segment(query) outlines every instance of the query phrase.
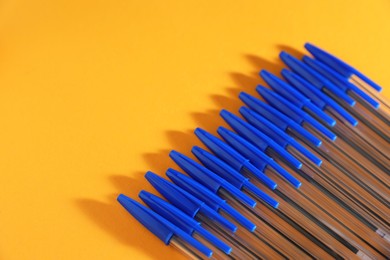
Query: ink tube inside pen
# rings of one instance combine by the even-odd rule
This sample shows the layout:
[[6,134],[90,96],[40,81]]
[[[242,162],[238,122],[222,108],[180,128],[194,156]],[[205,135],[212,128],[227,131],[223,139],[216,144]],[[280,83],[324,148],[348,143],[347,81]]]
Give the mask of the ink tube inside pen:
[[[364,207],[372,208],[372,211],[375,212],[377,211],[377,207],[380,207],[380,205],[378,206],[378,204],[374,203],[376,205],[369,205],[364,198],[360,195],[356,194],[356,191],[354,197],[360,197],[359,200],[359,202],[364,204],[366,206]],[[306,127],[307,130],[311,131],[312,134],[318,134],[317,129],[314,130],[310,124],[303,123],[303,126]],[[324,151],[326,149],[319,147],[321,148],[315,148],[315,149]],[[348,171],[348,166],[343,169],[344,171]],[[339,161],[343,166],[344,162],[339,160]],[[331,157],[327,156],[327,160],[328,159]],[[367,194],[365,190],[363,193]],[[319,138],[323,138],[323,135],[322,137]],[[370,197],[369,195],[366,196]],[[381,213],[378,214],[381,215]],[[385,214],[386,213],[382,214],[385,215]],[[325,138],[324,140],[326,140]],[[352,190],[351,188],[350,190]],[[386,212],[385,210],[384,212]],[[382,218],[383,220],[383,217]]]
[[[292,118],[298,123],[299,123],[313,134],[319,135],[320,140],[322,137],[325,141],[330,136],[328,135],[314,124],[315,120],[311,117],[311,121],[305,120],[310,118],[306,113],[302,111],[298,111],[299,109],[290,103],[286,100],[284,100],[280,97],[276,101],[276,94],[271,95],[271,91],[261,88],[261,94],[265,95],[267,99],[271,102],[273,106],[278,107],[279,110]],[[333,160],[339,159],[340,164],[346,165],[348,163],[343,160],[340,160],[338,157]],[[287,106],[288,104],[288,108],[283,106],[278,106],[278,104],[282,104]],[[349,164],[344,170],[348,171]],[[330,139],[334,142],[338,139]],[[288,110],[294,108],[294,111]],[[332,157],[332,154],[329,155]],[[324,148],[321,149],[325,150]]]
[[[289,221],[289,223],[300,229],[306,236],[311,238],[315,237],[318,241],[317,243],[325,250],[335,258],[346,257],[351,257],[355,255],[358,251],[355,247],[350,247],[349,242],[347,247],[339,239],[334,237],[330,234],[324,230],[318,225],[319,223],[315,219],[311,219],[293,206],[290,205],[290,201],[287,196],[285,196],[283,192],[277,191],[273,195],[281,202],[277,210],[278,214],[285,219]],[[263,185],[255,180],[254,179],[254,184],[260,188],[263,188]]]
[[[322,109],[338,121],[332,129],[337,135],[345,140],[352,147],[371,161],[375,165],[385,171],[389,169],[384,166],[386,162],[383,157],[382,152],[361,136],[359,134],[356,130],[356,126],[359,125],[357,120],[348,112],[336,102],[318,90],[309,83],[297,75],[285,69],[281,71],[284,78],[285,77],[289,83],[313,101],[318,107]],[[295,129],[290,129],[291,132],[296,132]]]
[[[367,190],[361,188],[354,183],[356,180],[349,178],[348,173],[352,174],[349,168],[350,166],[345,162],[349,160],[347,160],[343,157],[337,156],[330,154],[333,149],[332,148],[334,144],[325,140],[322,147],[311,147],[318,152],[328,160],[330,160],[341,168],[338,169],[328,163],[323,163],[322,168],[327,167],[332,167],[334,172],[339,172],[341,175],[336,175],[339,179],[335,179],[333,176],[334,181],[338,181],[341,178],[346,181],[348,180],[350,184],[345,187],[346,189],[350,190],[350,193],[353,198],[366,208],[370,209],[375,215],[379,215],[382,220],[386,219],[385,215],[387,210],[382,206],[376,202],[376,198],[371,195]],[[310,125],[302,125],[307,127],[305,129],[311,130],[313,134],[316,134],[316,130],[312,129]],[[367,198],[375,199],[369,203]],[[328,147],[324,147],[326,143],[328,143]]]
[[[241,210],[256,219],[273,228],[291,242],[294,246],[298,248],[308,256],[312,258],[317,258],[326,259],[332,256],[325,250],[330,250],[329,248],[325,249],[322,248],[326,246],[316,239],[312,239],[307,232],[298,227],[296,223],[282,217],[281,216],[277,209],[269,207],[267,204],[260,203],[254,208],[249,208],[242,204],[240,205],[235,205],[240,203],[236,201],[237,202],[231,202],[231,204],[237,207],[246,208]],[[256,223],[256,220],[252,220]]]
[[258,228],[254,233],[252,238],[249,239],[255,239],[260,240],[269,245],[271,250],[282,256],[286,258],[299,259],[303,259],[308,258],[308,254],[305,251],[298,247],[287,237],[281,233],[272,226],[261,220],[257,218],[243,205],[234,198],[226,193],[221,194],[224,199],[230,203],[241,212],[248,218],[253,222],[257,224]]
[[[380,141],[377,141],[382,139],[388,143],[390,142],[389,134],[387,130],[389,125],[376,118],[365,108],[361,104],[357,103],[356,107],[350,107],[337,97],[333,95],[332,98],[334,100],[338,103],[359,120],[360,124],[356,126],[360,131],[362,136],[366,139],[383,148]],[[389,148],[384,147],[387,149]],[[325,93],[328,94],[330,93]]]
[[[335,173],[324,174],[320,168],[312,164],[308,170],[305,164],[299,171],[287,166],[288,169],[302,173],[298,174],[303,177],[302,182],[303,184],[300,190],[296,190],[305,198],[296,199],[301,205],[305,205],[307,199],[312,205],[309,204],[304,208],[314,210],[312,209],[318,208],[322,213],[312,213],[316,216],[321,216],[321,214],[328,214],[332,218],[336,211],[338,216],[334,218],[336,220],[335,224],[343,227],[352,232],[348,235],[351,239],[351,243],[355,244],[360,250],[369,254],[375,254],[375,252],[367,252],[366,247],[371,247],[375,248],[385,255],[389,253],[386,248],[388,248],[388,243],[380,236],[375,234],[379,228],[372,226],[371,222],[367,222],[367,216],[363,215],[363,216],[354,210],[356,204],[352,204],[347,200],[340,200],[341,197],[337,193],[335,194],[328,182],[324,182],[323,178]],[[343,187],[349,183],[343,184],[341,182],[338,188]],[[346,231],[342,231],[344,235],[349,233]],[[365,247],[359,247],[361,245],[365,245]],[[278,187],[282,187],[281,183]],[[291,194],[293,190],[288,193]],[[285,167],[286,165],[282,163]]]
[[[336,179],[338,172],[338,170],[334,168],[326,162],[325,163],[326,167],[318,167],[314,165],[309,161],[305,161],[305,163],[300,172],[305,174],[301,176],[308,176],[306,177],[313,181],[314,185],[318,186],[321,191],[336,202],[340,204],[341,206],[346,207],[348,211],[354,212],[363,223],[375,231],[379,228],[382,230],[388,230],[387,225],[370,214],[364,206],[362,206],[361,202],[358,200],[347,191],[345,186]],[[297,154],[298,158],[301,155]],[[302,160],[306,160],[303,157]],[[331,167],[331,169],[327,168]]]
[[349,82],[360,88],[373,98],[377,100],[380,104],[380,105],[377,111],[381,116],[385,116],[387,118],[389,117],[390,111],[390,104],[389,100],[378,92],[374,90],[370,87],[363,81],[354,75],[351,75],[348,79]]

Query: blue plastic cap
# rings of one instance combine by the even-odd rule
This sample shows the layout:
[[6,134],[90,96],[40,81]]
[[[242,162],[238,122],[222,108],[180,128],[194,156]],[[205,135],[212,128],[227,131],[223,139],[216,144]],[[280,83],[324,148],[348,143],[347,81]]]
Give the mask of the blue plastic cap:
[[176,170],[169,168],[166,172],[166,174],[172,181],[174,183],[181,188],[207,204],[211,208],[217,211],[220,209],[220,205],[225,201],[202,185],[189,177]]
[[153,187],[163,195],[167,200],[186,214],[193,218],[200,212],[209,218],[217,222],[231,231],[234,232],[237,230],[237,227],[208,206],[202,201],[198,199],[186,191],[152,172],[148,171],[145,176],[147,180],[151,183]]
[[209,169],[218,175],[226,180],[237,188],[241,190],[243,185],[248,179],[246,178],[237,171],[231,167],[226,163],[217,157],[205,150],[195,145],[192,149],[192,153],[197,157],[199,161]]
[[202,129],[198,128],[195,131],[195,133],[200,140],[215,154],[224,161],[232,167],[237,171],[240,171],[244,164],[249,160],[245,158],[240,154],[221,140]]
[[241,191],[222,178],[203,166],[186,156],[180,153],[175,151],[171,151],[170,156],[185,172],[198,182],[216,194],[221,187],[229,193],[234,197],[247,205],[251,207],[255,207],[256,203],[253,199],[246,195]]
[[269,72],[265,70],[262,70],[259,74],[270,87],[275,91],[293,103],[297,106],[301,108],[306,104],[304,103],[310,102],[310,100],[302,95],[297,91],[293,89],[292,91],[288,84],[276,76]]
[[304,121],[311,125],[325,136],[331,140],[334,141],[337,137],[335,134],[308,114],[295,106],[287,100],[276,93],[262,86],[258,86],[256,89],[270,104],[294,120],[301,125]]
[[343,77],[348,78],[352,75],[354,74],[359,77],[365,82],[376,90],[380,92],[382,89],[379,85],[374,82],[363,74],[354,68],[338,58],[313,45],[309,43],[305,43],[305,48],[317,59],[324,63],[328,66],[342,75]]
[[264,151],[264,143],[265,143],[274,150],[282,157],[289,162],[295,167],[299,169],[302,167],[302,163],[294,157],[282,147],[280,146],[269,137],[265,134],[261,132],[254,127],[237,116],[231,113],[226,110],[222,110],[220,114],[231,127],[240,135],[249,141],[253,144],[259,149]]
[[339,89],[330,82],[308,66],[306,64],[285,52],[281,52],[280,57],[287,66],[292,70],[304,78],[312,84],[317,88],[321,90],[325,87],[328,90],[341,99],[345,101],[348,105],[353,106],[355,105],[356,101],[354,100],[341,90]]
[[310,100],[310,99],[305,96],[291,86],[287,83],[274,75],[264,70],[260,72],[260,74],[266,82],[270,85],[272,89],[299,108],[306,108],[310,110],[318,116],[321,120],[327,124],[332,127],[336,124],[336,121],[331,117],[315,106]]
[[259,149],[249,142],[235,133],[221,126],[217,130],[218,133],[225,141],[227,143],[237,151],[251,162],[257,168],[262,171],[267,167],[268,161],[264,158],[259,155],[265,153]]
[[312,100],[314,104],[315,104],[322,109],[324,109],[328,106],[334,110],[343,118],[352,125],[355,126],[358,124],[358,121],[348,112],[333,100],[304,79],[298,75],[290,71],[286,70],[282,70],[282,74],[286,79],[288,81],[297,89]]
[[[237,133],[241,134],[241,132],[245,132],[248,136],[251,132],[249,131],[253,129],[246,130],[246,126],[247,128],[247,123],[243,120],[234,114],[224,109],[220,111],[221,118],[222,117]],[[269,141],[266,137],[261,135],[257,136],[252,134],[253,141],[256,145],[256,147],[262,151],[265,151],[269,146],[268,142],[266,141]]]
[[139,196],[150,208],[161,216],[169,221],[190,235],[195,231],[205,238],[209,242],[217,247],[227,254],[231,254],[232,248],[216,237],[213,234],[201,227],[200,223],[196,221],[169,203],[165,201],[157,196],[143,190],[139,194]]
[[250,221],[246,218],[240,213],[228,205],[225,200],[221,199],[216,195],[208,190],[202,185],[189,177],[179,172],[172,169],[169,169],[166,174],[173,182],[194,196],[201,200],[205,201],[206,204],[212,208],[219,210],[221,209],[227,213],[240,224],[247,229],[252,232],[255,230],[256,226]]
[[244,118],[247,121],[256,128],[270,137],[277,143],[284,148],[286,148],[286,146],[290,144],[290,140],[294,138],[291,137],[283,131],[275,126],[275,125],[264,117],[250,109],[244,106],[242,106],[239,110],[240,113]]
[[200,182],[210,190],[214,193],[217,193],[218,191],[221,187],[221,183],[217,181],[213,178],[210,176],[214,174],[213,173],[209,173],[209,170],[200,165],[191,159],[180,153],[176,151],[172,150],[169,155],[178,166],[189,175],[196,180]]
[[322,160],[317,157],[285,132],[278,128],[271,122],[265,118],[248,108],[243,106],[239,111],[244,118],[255,127],[270,136],[276,136],[272,138],[276,141],[280,139],[279,145],[285,144],[284,146],[290,145],[299,151],[303,155],[311,161],[320,167]]
[[334,84],[345,92],[352,91],[371,106],[376,109],[378,109],[380,105],[377,101],[363,91],[355,85],[351,83],[346,79],[336,72],[324,64],[317,60],[315,60],[307,56],[303,56],[303,61],[312,68],[332,82]]
[[[282,75],[289,84],[311,100],[311,102],[321,109],[324,109],[327,105],[327,103],[323,101],[323,99],[313,94],[311,90],[306,90],[306,88],[301,88],[300,85],[310,84],[310,83],[297,74],[289,70],[284,68],[281,72]],[[326,95],[320,91],[321,90],[316,89],[317,91],[322,93],[322,95]],[[315,88],[314,85],[313,88]]]
[[322,144],[322,141],[285,115],[276,109],[271,106],[252,96],[242,91],[239,96],[242,101],[249,107],[257,113],[264,117],[275,125],[280,129],[286,132],[288,127],[299,133],[301,137],[305,138],[309,142],[318,147]]
[[117,199],[120,204],[144,226],[166,244],[168,245],[171,239],[174,235],[177,236],[203,254],[208,257],[212,257],[212,251],[201,243],[170,222],[151,210],[134,200],[122,194],[120,194]]
[[267,203],[272,207],[277,208],[279,203],[277,201],[254,185],[250,183],[248,178],[246,178],[232,168],[221,160],[210,153],[206,151],[201,148],[194,146],[192,151],[199,160],[207,167],[212,170],[219,175],[227,180],[238,188],[240,189],[245,188],[252,192],[253,195],[259,199],[260,199]]
[[[234,148],[238,151],[244,156],[249,159],[254,166],[259,169],[258,165],[263,169],[273,160],[270,158],[261,151],[254,146],[243,138],[231,131],[223,127],[219,127],[218,132],[224,139],[228,143]],[[275,182],[261,171],[257,173],[259,174],[254,173],[255,176],[268,187],[271,189],[275,189],[277,186],[276,182]]]
[[199,200],[192,196],[175,185],[154,173],[149,170],[145,175],[145,177],[157,191],[163,195],[167,200],[193,218],[198,212],[203,203]]
[[194,232],[196,228],[200,223],[195,220],[164,200],[146,191],[142,190],[138,195],[152,210],[172,223],[190,235]]
[[[264,162],[268,166],[276,169],[278,173],[279,173],[288,181],[293,185],[298,188],[302,185],[299,180],[298,180],[280,166],[271,158],[265,154],[243,138],[231,131],[223,127],[219,127],[218,132],[226,141],[239,151],[251,161],[253,165],[257,165],[252,161],[257,161],[259,160]],[[258,177],[262,182],[272,189],[276,189],[277,185],[273,180],[264,174]]]

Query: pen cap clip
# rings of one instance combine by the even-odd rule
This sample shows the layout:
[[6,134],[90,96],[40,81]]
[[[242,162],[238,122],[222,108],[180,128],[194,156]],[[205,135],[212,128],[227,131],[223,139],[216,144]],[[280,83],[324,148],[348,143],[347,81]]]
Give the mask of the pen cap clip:
[[202,129],[198,128],[195,131],[195,133],[200,140],[215,154],[220,158],[227,163],[236,170],[240,171],[243,166],[248,160],[236,151],[221,140]]
[[202,200],[212,208],[221,209],[228,214],[238,222],[246,228],[252,232],[257,227],[253,223],[246,218],[239,212],[226,203],[226,201],[222,199],[215,194],[206,189],[200,184],[194,180],[187,176],[179,172],[172,169],[169,169],[167,172],[168,177],[175,183],[190,193]]
[[196,221],[169,203],[158,197],[150,193],[145,191],[141,191],[139,196],[151,209],[166,219],[190,235],[192,235],[195,231],[207,240],[227,254],[231,253],[231,247],[226,244],[211,233],[203,228],[200,223]]
[[252,125],[269,136],[277,143],[281,146],[285,148],[289,143],[289,141],[291,137],[288,135],[283,131],[275,126],[269,121],[249,108],[243,106],[239,110],[240,113],[245,119],[247,121]]
[[292,70],[304,78],[317,88],[321,90],[325,87],[329,91],[347,103],[348,105],[353,106],[355,105],[356,101],[354,100],[345,93],[339,89],[333,84],[318,73],[314,70],[301,61],[292,56],[285,52],[281,52],[280,57],[287,66]]
[[220,205],[225,201],[220,198],[202,185],[189,177],[171,168],[167,170],[166,175],[177,185],[194,196],[200,200],[205,202],[208,206],[217,211],[220,209]]
[[301,109],[308,109],[324,122],[329,125],[333,127],[336,123],[336,121],[312,103],[309,98],[302,94],[287,83],[274,75],[264,70],[259,73],[263,78],[273,90],[283,97],[296,106]]
[[262,171],[263,171],[268,164],[269,162],[265,156],[261,156],[265,154],[257,148],[252,144],[247,141],[243,138],[231,131],[223,127],[219,127],[217,131],[220,136],[230,145],[236,150],[242,154],[245,157],[257,168]]
[[212,177],[213,173],[210,174],[208,169],[205,168],[186,156],[178,152],[173,150],[174,151],[171,151],[169,155],[175,162],[180,168],[193,178],[199,182],[200,182],[210,190],[216,194],[221,187],[221,183],[215,178]]
[[312,100],[314,104],[315,104],[322,109],[324,109],[329,106],[337,112],[342,118],[353,126],[357,126],[358,122],[353,116],[342,107],[333,100],[304,79],[298,75],[288,70],[282,70],[282,74],[291,84],[293,86],[301,92]]
[[348,78],[352,75],[354,74],[373,88],[379,92],[383,89],[381,87],[363,74],[359,71],[333,55],[309,43],[305,43],[305,48],[317,59],[324,63],[328,66],[342,75],[343,77]]
[[[297,74],[289,70],[284,68],[281,72],[282,75],[290,85],[296,89],[301,93],[310,99],[312,103],[313,103],[318,107],[322,109],[324,109],[327,105],[325,101],[321,98],[314,94],[311,90],[306,88],[304,84],[310,84],[310,83]],[[316,90],[320,92],[317,88]]]
[[[221,115],[225,120],[239,135],[243,137],[249,141],[259,149],[263,151],[268,147],[270,147],[275,151],[283,158],[293,165],[295,167],[299,169],[302,167],[302,163],[294,157],[265,134],[254,127],[237,116],[231,113],[226,110],[222,110]],[[264,144],[262,143],[267,143],[267,147],[264,148]]]
[[338,137],[334,133],[320,123],[315,119],[305,112],[301,110],[295,106],[287,100],[276,93],[262,86],[258,86],[256,89],[270,104],[300,124],[306,122],[323,134],[325,136],[333,141]]
[[262,200],[274,208],[278,208],[278,202],[267,194],[262,191],[254,185],[250,183],[248,178],[246,178],[232,168],[216,157],[210,153],[198,147],[194,147],[193,152],[201,162],[209,168],[215,170],[213,171],[217,173],[222,175],[219,176],[227,176],[226,180],[233,180],[231,183],[240,189],[244,188],[249,189],[252,193],[252,195]]
[[345,92],[349,91],[353,91],[356,94],[363,100],[371,106],[376,109],[378,109],[380,105],[376,100],[372,98],[367,94],[359,88],[357,87],[339,74],[319,61],[311,58],[307,56],[304,56],[303,59],[304,62],[319,73],[321,74],[329,80],[334,84]]
[[307,158],[319,166],[321,165],[322,161],[299,143],[293,138],[283,131],[277,127],[271,122],[266,119],[249,108],[242,106],[239,111],[247,121],[257,128],[261,130],[270,136],[274,135],[273,139],[285,148],[288,144],[292,146],[299,151]]
[[170,182],[159,176],[150,171],[146,173],[145,177],[159,193],[160,193],[169,201],[178,208],[179,208],[188,215],[193,218],[198,212],[204,202],[202,202],[191,195]]
[[212,257],[212,251],[207,247],[164,218],[159,215],[136,201],[122,194],[120,194],[117,199],[120,204],[132,215],[143,225],[154,234],[161,240],[168,245],[173,235],[177,236],[197,250],[203,254],[208,257]]
[[196,221],[169,203],[158,197],[146,191],[142,190],[139,194],[139,197],[154,211],[158,214],[166,219],[190,235],[193,233],[197,225],[200,225],[200,223]]
[[260,115],[264,117],[271,122],[280,129],[286,132],[288,128],[292,128],[304,138],[314,145],[319,146],[321,145],[322,141],[298,124],[276,109],[271,106],[252,96],[246,93],[241,92],[239,97],[246,105]]
[[311,101],[294,89],[290,88],[288,84],[277,77],[271,73],[265,70],[260,71],[260,75],[271,88],[278,93],[300,108],[301,108],[307,103]]
[[179,187],[159,176],[149,171],[145,176],[155,189],[159,191],[167,200],[186,214],[193,218],[199,213],[197,212],[202,212],[206,216],[216,222],[233,232],[237,231],[237,227],[219,214],[213,209],[208,206],[202,201],[198,199],[191,194]]
[[220,112],[221,117],[239,134],[244,133],[243,136],[251,136],[251,139],[258,149],[265,151],[268,147],[269,146],[267,138],[263,135],[256,135],[252,133],[253,129],[250,128],[245,121],[240,118],[232,113],[224,109]]
[[122,194],[117,197],[117,201],[135,218],[150,231],[155,235],[167,245],[168,245],[171,238],[172,238],[173,234],[172,230],[156,217],[158,214],[154,212],[130,198]]
[[237,171],[231,167],[223,161],[217,157],[203,149],[195,145],[192,149],[192,153],[209,169],[218,175],[226,180],[240,190],[247,179]]
[[251,207],[255,207],[256,202],[238,189],[222,178],[203,166],[183,154],[173,151],[170,153],[171,158],[189,175],[195,180],[216,194],[221,187],[232,195],[239,200]]

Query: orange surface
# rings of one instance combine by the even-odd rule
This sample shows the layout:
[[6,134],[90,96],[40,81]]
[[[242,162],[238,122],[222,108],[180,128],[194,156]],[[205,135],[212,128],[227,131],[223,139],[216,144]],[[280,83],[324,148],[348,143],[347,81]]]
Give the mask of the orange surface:
[[282,67],[276,56],[282,48],[295,54],[301,52],[306,41],[314,43],[336,54],[360,69],[384,87],[386,96],[390,95],[390,18],[390,4],[388,0],[366,1],[308,1],[231,1],[95,1],[3,0],[0,9],[0,157],[0,259],[181,259],[180,255],[151,235],[118,205],[115,199],[120,192],[135,198],[142,188],[154,191],[143,178],[144,172],[149,169],[161,174],[172,164],[166,154],[172,148],[187,153],[193,144],[200,144],[191,133],[197,125],[212,131],[222,122],[216,114],[222,108],[236,109],[241,105],[236,96],[239,91],[244,90],[254,93],[254,86],[262,81],[255,75],[262,67],[276,72]]

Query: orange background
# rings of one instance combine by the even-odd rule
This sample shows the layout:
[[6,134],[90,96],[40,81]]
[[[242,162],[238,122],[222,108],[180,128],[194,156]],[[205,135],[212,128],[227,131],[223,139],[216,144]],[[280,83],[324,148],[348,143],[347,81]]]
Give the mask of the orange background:
[[198,125],[212,131],[222,123],[217,114],[222,107],[235,111],[241,105],[236,96],[242,89],[254,94],[254,86],[262,82],[256,74],[262,67],[277,72],[282,66],[276,57],[282,48],[296,54],[304,51],[303,44],[310,41],[337,55],[360,69],[384,87],[386,96],[390,95],[390,0],[308,1],[229,1],[95,1],[3,0],[0,6],[0,233],[0,259],[181,259],[180,254],[165,246],[124,211],[115,200],[119,192],[135,198],[142,188],[154,191],[143,178],[144,172],[149,169],[161,174],[172,164],[166,155],[171,148],[188,154],[191,146],[199,143],[190,132]]

